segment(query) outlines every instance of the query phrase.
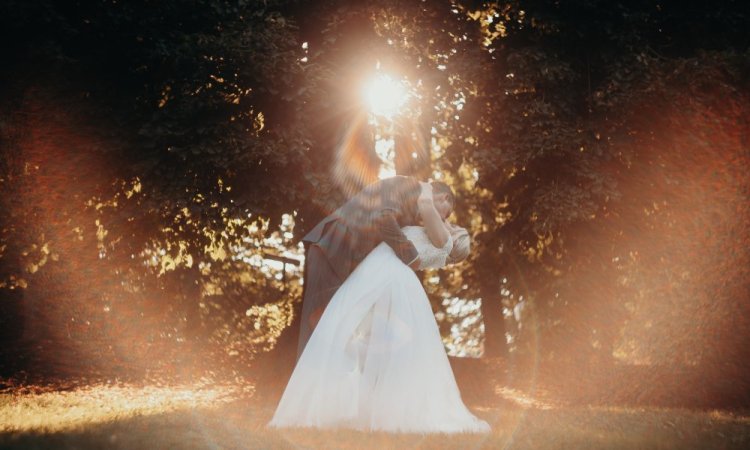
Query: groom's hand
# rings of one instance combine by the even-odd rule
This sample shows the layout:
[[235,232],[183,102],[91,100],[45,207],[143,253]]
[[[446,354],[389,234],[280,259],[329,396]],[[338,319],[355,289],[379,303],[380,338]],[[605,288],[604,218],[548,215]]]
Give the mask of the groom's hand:
[[409,267],[416,271],[417,270],[419,270],[420,260],[418,256],[416,259],[409,264]]

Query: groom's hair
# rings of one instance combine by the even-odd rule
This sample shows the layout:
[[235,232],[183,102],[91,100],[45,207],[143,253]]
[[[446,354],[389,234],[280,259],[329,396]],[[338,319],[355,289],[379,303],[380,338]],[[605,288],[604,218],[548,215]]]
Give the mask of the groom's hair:
[[433,194],[439,194],[443,193],[447,194],[449,200],[451,205],[455,205],[455,195],[451,188],[447,184],[443,182],[437,181],[433,181],[430,183],[433,189]]

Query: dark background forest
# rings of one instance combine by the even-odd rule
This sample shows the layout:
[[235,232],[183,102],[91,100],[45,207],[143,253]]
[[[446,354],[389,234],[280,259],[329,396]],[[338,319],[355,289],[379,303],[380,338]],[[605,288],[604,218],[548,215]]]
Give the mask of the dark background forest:
[[[452,220],[470,229],[473,245],[470,259],[454,267],[421,273],[460,384],[488,392],[500,385],[540,392],[565,402],[737,408],[750,406],[750,33],[750,3],[743,1],[352,1],[14,1],[0,3],[0,38],[5,45],[0,72],[0,377],[18,383],[75,377],[246,377],[261,380],[286,380],[294,363],[302,288],[302,235],[387,166],[395,173],[448,182],[459,197]],[[379,72],[404,81],[411,99],[393,120],[373,119],[360,99],[361,83]],[[390,138],[393,150],[384,156],[375,149]]]

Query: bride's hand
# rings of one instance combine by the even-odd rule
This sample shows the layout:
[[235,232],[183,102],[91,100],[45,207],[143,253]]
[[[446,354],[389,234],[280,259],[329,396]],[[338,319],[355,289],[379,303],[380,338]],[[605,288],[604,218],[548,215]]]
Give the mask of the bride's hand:
[[434,202],[432,185],[428,183],[421,183],[421,191],[417,202],[419,214],[431,243],[438,248],[442,248],[445,244],[448,238],[448,232],[444,225],[443,220],[436,208]]
[[419,196],[419,200],[426,201],[430,201],[430,203],[433,199],[433,194],[432,185],[429,183],[424,182],[420,182],[421,188],[420,194]]

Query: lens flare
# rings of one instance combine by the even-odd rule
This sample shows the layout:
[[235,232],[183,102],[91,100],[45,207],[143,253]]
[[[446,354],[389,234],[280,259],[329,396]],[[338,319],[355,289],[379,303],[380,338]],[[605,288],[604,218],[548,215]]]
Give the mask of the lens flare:
[[408,99],[408,92],[403,82],[398,81],[387,75],[381,74],[371,79],[365,86],[364,93],[366,101],[371,113],[390,119],[397,114],[405,104]]

